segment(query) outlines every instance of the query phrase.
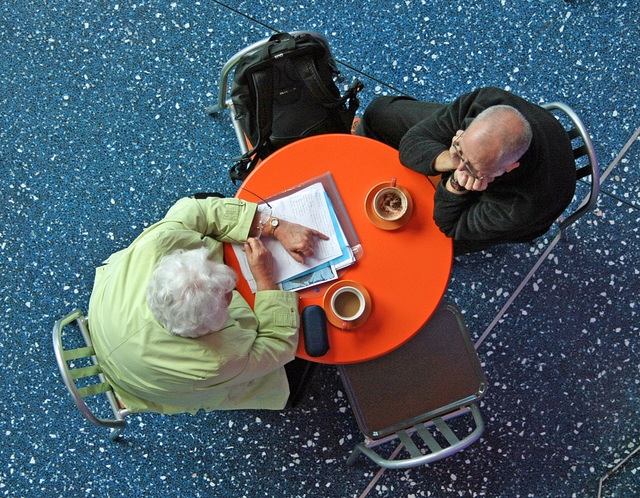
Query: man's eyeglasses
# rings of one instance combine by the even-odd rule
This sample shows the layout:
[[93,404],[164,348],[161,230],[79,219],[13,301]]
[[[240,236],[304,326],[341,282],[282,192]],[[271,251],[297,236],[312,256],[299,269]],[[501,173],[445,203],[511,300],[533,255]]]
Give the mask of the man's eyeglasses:
[[484,178],[484,176],[479,176],[474,172],[472,167],[470,163],[463,158],[458,142],[460,138],[464,135],[465,131],[458,136],[454,136],[452,140],[452,145],[454,149],[455,153],[471,177],[481,182]]

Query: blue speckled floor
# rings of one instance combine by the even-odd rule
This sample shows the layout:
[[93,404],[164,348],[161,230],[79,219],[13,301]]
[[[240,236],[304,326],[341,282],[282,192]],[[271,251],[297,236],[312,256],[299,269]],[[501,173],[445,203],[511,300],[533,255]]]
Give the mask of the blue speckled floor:
[[[600,476],[640,443],[640,233],[640,156],[639,33],[640,6],[634,1],[573,0],[465,2],[451,0],[353,1],[349,0],[185,2],[123,2],[90,0],[82,2],[4,2],[0,8],[0,155],[1,159],[0,262],[2,371],[0,471],[0,494],[7,496],[318,497],[425,497],[594,497]],[[363,107],[376,95],[402,92],[424,99],[447,100],[479,86],[501,86],[536,102],[563,100],[579,113],[590,130],[606,177],[597,210],[580,221],[552,254],[479,349],[491,387],[481,407],[488,425],[482,440],[460,454],[425,468],[385,472],[369,487],[378,470],[362,458],[354,468],[345,465],[347,455],[360,436],[333,368],[322,368],[308,398],[300,408],[286,412],[241,412],[186,416],[133,416],[124,445],[112,445],[102,432],[85,423],[72,406],[57,372],[49,337],[53,321],[74,307],[87,308],[94,266],[125,245],[183,194],[204,190],[235,194],[226,170],[238,150],[228,116],[209,118],[203,109],[215,100],[220,67],[236,50],[277,30],[311,29],[326,34],[346,74],[358,72],[366,84]],[[447,296],[463,307],[471,333],[478,338],[543,246],[502,248],[456,260]],[[604,484],[605,496],[640,496],[640,462],[636,457]]]

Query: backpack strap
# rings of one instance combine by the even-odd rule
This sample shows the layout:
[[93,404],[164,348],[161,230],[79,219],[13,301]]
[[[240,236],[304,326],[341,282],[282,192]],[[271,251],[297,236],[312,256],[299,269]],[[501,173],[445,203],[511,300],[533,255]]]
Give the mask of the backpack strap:
[[231,167],[229,173],[230,177],[234,183],[239,182],[243,182],[248,175],[255,167],[260,159],[258,155],[254,154],[253,158],[251,157],[245,157],[245,155],[239,158],[235,158],[239,161]]
[[302,57],[298,57],[292,60],[293,65],[299,77],[304,83],[311,96],[319,102],[328,107],[339,106],[344,100],[332,94],[326,87],[317,70],[314,59],[310,54]]
[[258,136],[253,148],[245,153],[239,158],[237,163],[231,168],[230,175],[233,181],[243,181],[256,165],[259,160],[262,156],[260,149],[266,147],[272,130],[273,106],[272,95],[273,97],[273,74],[271,68],[267,67],[268,68],[252,72],[250,80],[251,84],[251,90],[255,96],[255,113],[257,126]]
[[321,77],[315,64],[314,59],[310,54],[306,56],[297,58],[292,61],[295,69],[299,77],[304,83],[308,91],[313,98],[326,107],[334,108],[338,108],[348,102],[348,109],[341,117],[347,130],[351,128],[351,124],[356,112],[359,107],[359,100],[356,95],[365,87],[358,78],[354,78],[349,88],[344,95],[337,97],[328,90]]
[[262,49],[263,54],[262,58],[265,59],[274,56],[277,52],[294,49],[296,44],[294,37],[290,33],[282,32],[273,35],[269,38],[269,42]]
[[349,105],[348,109],[352,119],[349,122],[349,129],[350,129],[353,116],[359,107],[360,102],[357,96],[360,91],[364,88],[364,84],[355,76],[352,82],[348,89],[343,96],[342,99],[344,102],[348,101]]
[[271,135],[273,114],[273,72],[271,67],[257,71],[251,75],[252,87],[255,97],[255,110],[256,122],[258,126],[258,137],[257,142],[254,146],[253,153],[266,142]]

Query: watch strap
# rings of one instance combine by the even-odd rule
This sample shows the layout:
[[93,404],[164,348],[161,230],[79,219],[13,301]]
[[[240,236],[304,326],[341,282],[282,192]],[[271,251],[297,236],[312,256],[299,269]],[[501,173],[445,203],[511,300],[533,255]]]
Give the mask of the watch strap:
[[271,217],[270,224],[270,236],[273,237],[276,230],[279,226],[279,219],[275,217]]
[[460,192],[466,191],[467,189],[458,182],[455,177],[455,174],[452,174],[449,178],[450,184],[453,189]]

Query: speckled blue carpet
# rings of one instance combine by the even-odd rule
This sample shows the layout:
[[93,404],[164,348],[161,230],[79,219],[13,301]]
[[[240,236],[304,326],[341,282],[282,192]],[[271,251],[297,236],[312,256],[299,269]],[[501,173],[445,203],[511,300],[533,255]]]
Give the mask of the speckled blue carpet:
[[[396,2],[346,0],[187,2],[137,1],[9,2],[0,6],[0,191],[0,279],[2,364],[0,494],[5,496],[317,497],[558,497],[596,496],[599,478],[640,443],[640,262],[640,142],[635,134],[640,125],[638,3],[633,1],[496,0],[489,2],[403,0]],[[283,412],[223,412],[194,416],[133,415],[123,444],[114,444],[76,412],[57,371],[49,334],[54,321],[74,307],[87,308],[94,268],[110,254],[122,248],[181,196],[198,191],[236,192],[227,172],[238,147],[228,116],[209,117],[203,110],[216,100],[220,69],[233,52],[276,31],[309,30],[325,33],[345,75],[358,74],[366,84],[362,108],[377,95],[404,93],[422,99],[448,101],[480,86],[499,86],[535,102],[564,101],[579,113],[592,134],[603,171],[607,170],[598,207],[573,227],[478,350],[491,386],[481,406],[487,425],[483,438],[465,451],[430,466],[376,475],[378,469],[363,457],[351,468],[345,460],[360,436],[334,368],[322,367],[308,397],[299,408]],[[501,248],[455,260],[448,296],[463,309],[472,335],[479,336],[554,234],[536,244]],[[640,497],[640,460],[635,458],[604,482],[604,496]]]

